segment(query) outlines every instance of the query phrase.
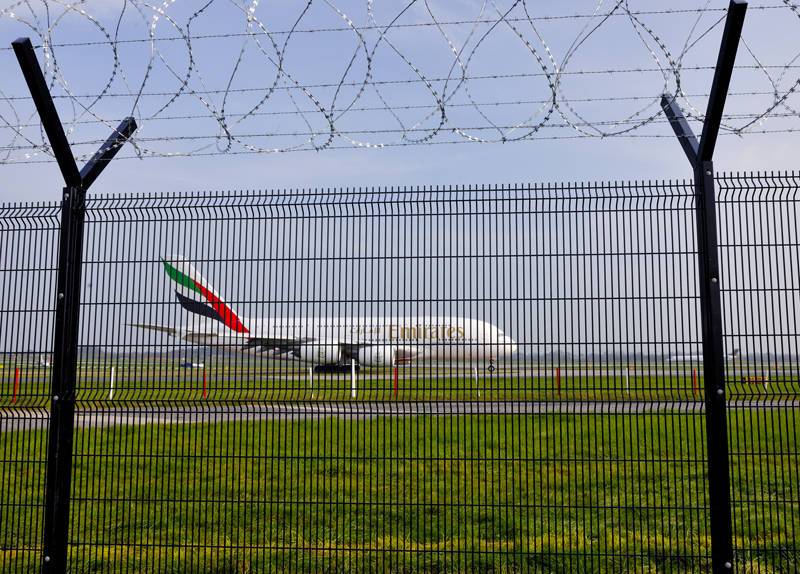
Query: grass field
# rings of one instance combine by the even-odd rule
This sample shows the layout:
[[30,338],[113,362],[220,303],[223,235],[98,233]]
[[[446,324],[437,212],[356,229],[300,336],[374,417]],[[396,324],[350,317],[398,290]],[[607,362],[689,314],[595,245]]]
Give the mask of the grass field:
[[[483,369],[475,373],[465,366],[413,365],[399,368],[396,395],[392,369],[363,369],[357,376],[357,400],[618,400],[687,400],[702,399],[703,376],[687,365],[649,367],[603,366],[532,366],[501,369],[492,374]],[[203,369],[181,369],[175,361],[115,361],[81,364],[78,375],[77,398],[83,401],[153,401],[197,400],[205,397],[210,400],[269,401],[351,400],[351,380],[348,374],[310,376],[307,369],[290,362],[211,362]],[[45,367],[4,365],[0,372],[0,406],[16,405],[47,406],[50,384],[50,369]],[[800,376],[779,366],[753,376],[735,373],[728,381],[729,397],[797,397],[800,393]],[[113,396],[110,371],[114,368]]]
[[[288,420],[247,419],[211,424],[188,420],[182,424],[76,428],[71,531],[71,571],[279,572],[691,572],[708,570],[709,536],[704,419],[701,414],[555,414],[487,415],[354,419],[331,417]],[[357,401],[637,400],[702,401],[703,378],[686,365],[648,369],[618,365],[514,368],[490,373],[438,366],[399,368],[396,395],[391,369],[364,369],[358,376]],[[733,410],[729,412],[735,540],[741,572],[790,572],[800,570],[800,477],[797,415],[794,409]],[[209,362],[204,369],[182,369],[173,361],[113,361],[80,364],[77,408],[86,410],[152,404],[179,405],[351,401],[350,375],[313,375],[291,363]],[[0,570],[26,572],[38,565],[46,435],[43,430],[0,432]],[[0,416],[25,416],[25,408],[49,405],[50,368],[4,366],[0,371]],[[728,381],[728,398],[795,399],[800,393],[797,374],[777,367],[766,377],[743,382],[738,374]],[[113,399],[110,395],[111,368],[115,368]]]
[[[257,420],[220,423],[82,428],[76,430],[70,555],[72,572],[265,572],[692,572],[708,570],[709,536],[703,416],[693,415],[547,415],[527,416],[406,417],[349,420],[332,417],[313,420]],[[792,572],[800,570],[800,485],[797,417],[794,410],[733,411],[730,416],[735,539],[742,572]],[[36,431],[0,433],[0,456],[4,461],[0,491],[14,496],[0,520],[0,569],[27,572],[37,563],[43,489],[44,432]]]

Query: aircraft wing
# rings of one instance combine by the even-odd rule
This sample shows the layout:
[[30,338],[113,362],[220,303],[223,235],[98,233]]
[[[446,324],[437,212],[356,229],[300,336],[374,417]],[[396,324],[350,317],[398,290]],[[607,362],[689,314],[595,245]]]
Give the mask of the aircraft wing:
[[[386,345],[379,343],[359,343],[331,340],[319,340],[311,337],[301,338],[251,337],[242,347],[243,351],[258,349],[260,352],[279,358],[300,358],[302,347],[309,344],[323,344],[334,345],[338,347],[344,360],[359,359],[360,351],[367,348]],[[392,347],[394,354],[394,362],[398,364],[409,363],[420,355],[414,347]]]
[[211,329],[201,327],[185,327],[179,328],[153,324],[130,324],[127,326],[163,333],[195,344],[204,345],[210,345],[222,343],[226,343],[229,338]]
[[308,344],[329,345],[334,345],[339,347],[344,355],[349,357],[357,355],[359,349],[376,345],[372,343],[353,343],[345,341],[335,340],[322,340],[312,337],[292,337],[286,338],[280,337],[260,336],[256,336],[248,339],[241,350],[251,350],[258,349],[262,352],[267,352],[272,351],[278,354],[293,354],[297,356],[301,347]]
[[252,350],[257,349],[264,353],[270,353],[274,356],[287,356],[300,357],[300,349],[303,345],[314,341],[316,339],[310,338],[287,338],[265,337],[250,337],[243,346],[241,350]]
[[134,327],[144,329],[165,333],[174,336],[178,336],[178,331],[176,328],[167,326],[148,324],[129,324],[130,327]]
[[[238,340],[242,351],[256,350],[262,353],[279,358],[299,358],[301,354],[301,348],[305,345],[314,343],[335,345],[339,347],[344,358],[349,359],[358,359],[360,350],[378,346],[386,346],[382,343],[357,343],[345,341],[320,341],[311,337],[285,337],[256,336]],[[184,330],[173,327],[153,324],[129,324],[133,327],[164,333],[174,337],[181,337],[188,341],[199,344],[214,344],[220,342],[220,336],[212,330]],[[394,354],[394,363],[399,364],[409,363],[419,357],[419,352],[416,348],[407,346],[399,347],[392,346]]]
[[[262,352],[271,352],[276,355],[290,355],[298,356],[300,347],[315,340],[311,338],[295,338],[261,337],[257,336],[247,338],[243,341],[242,350],[249,350],[258,349]],[[129,324],[129,326],[164,333],[174,337],[182,337],[189,341],[202,343],[221,337],[214,330],[194,329],[180,329],[173,327],[154,324]]]

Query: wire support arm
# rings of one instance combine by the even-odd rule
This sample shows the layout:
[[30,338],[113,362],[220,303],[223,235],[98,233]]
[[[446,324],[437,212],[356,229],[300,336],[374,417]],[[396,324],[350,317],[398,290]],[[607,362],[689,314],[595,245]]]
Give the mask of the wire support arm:
[[81,177],[57,111],[32,45],[29,38],[19,38],[11,43],[45,131],[67,187],[75,187],[80,185]]
[[712,161],[721,122],[739,45],[747,8],[747,2],[743,0],[731,0],[724,29],[706,112],[698,153],[700,162]]
[[123,144],[130,138],[137,128],[136,120],[132,116],[124,119],[83,168],[79,171],[56,108],[31,42],[29,38],[20,38],[12,42],[12,45],[41,121],[62,174],[67,188],[80,189],[85,193],[117,153]]
[[696,166],[698,160],[699,146],[698,141],[676,100],[672,97],[666,94],[661,97],[661,106],[670,123],[671,126],[691,165]]
[[136,120],[132,117],[126,117],[118,126],[115,130],[86,164],[80,172],[81,183],[84,189],[88,189],[135,131],[137,127]]

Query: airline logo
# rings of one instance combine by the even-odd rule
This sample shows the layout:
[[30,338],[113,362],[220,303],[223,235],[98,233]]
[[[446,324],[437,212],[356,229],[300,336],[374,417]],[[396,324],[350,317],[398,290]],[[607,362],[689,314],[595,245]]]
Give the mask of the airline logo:
[[465,338],[465,328],[461,326],[443,325],[439,326],[429,325],[415,325],[411,326],[405,325],[390,324],[388,327],[389,340],[460,340]]
[[190,263],[182,261],[162,259],[162,263],[167,274],[178,286],[175,292],[182,307],[191,312],[221,322],[236,333],[248,334],[249,331],[229,306],[210,287],[207,282],[194,268]]

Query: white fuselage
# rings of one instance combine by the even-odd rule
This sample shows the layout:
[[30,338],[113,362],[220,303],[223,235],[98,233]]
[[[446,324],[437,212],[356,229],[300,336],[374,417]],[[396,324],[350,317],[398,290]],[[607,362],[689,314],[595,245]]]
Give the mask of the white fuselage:
[[[363,364],[385,364],[378,356],[391,356],[391,364],[423,360],[481,360],[494,361],[508,356],[517,350],[517,344],[497,327],[487,322],[457,317],[420,316],[416,317],[293,317],[284,318],[243,319],[250,332],[246,334],[237,334],[216,323],[213,327],[202,319],[202,325],[192,324],[184,330],[185,339],[202,344],[213,344],[241,348],[247,352],[271,355],[281,358],[291,358],[314,364],[335,363],[356,355]],[[295,352],[286,352],[286,345],[281,343],[271,346],[269,341],[296,341]],[[254,340],[264,340],[264,345],[253,345]],[[193,332],[205,334],[193,336]]]

